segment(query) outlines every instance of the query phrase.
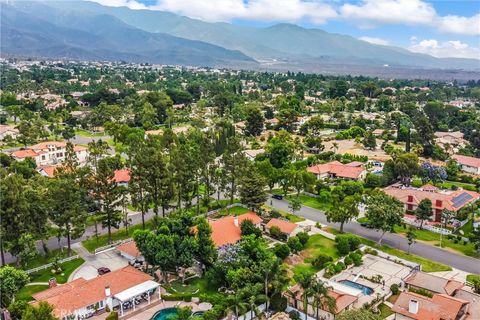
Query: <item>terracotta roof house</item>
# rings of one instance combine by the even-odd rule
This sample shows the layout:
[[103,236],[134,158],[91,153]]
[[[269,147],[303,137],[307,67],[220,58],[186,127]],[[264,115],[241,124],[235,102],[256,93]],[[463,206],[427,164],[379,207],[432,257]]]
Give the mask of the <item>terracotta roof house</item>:
[[459,155],[453,155],[452,158],[453,159],[461,166],[461,170],[468,173],[476,175],[480,175],[480,158],[471,157],[467,156]]
[[158,290],[160,284],[153,281],[151,276],[140,271],[131,266],[128,266],[121,269],[102,275],[90,280],[80,278],[71,282],[51,288],[33,295],[34,300],[37,302],[45,301],[52,305],[55,316],[63,320],[67,319],[87,318],[94,314],[96,309],[103,310],[108,306],[112,311],[114,307],[119,306],[123,314],[123,302],[132,300],[134,297],[148,292],[150,298],[153,291]]
[[307,167],[307,171],[316,175],[318,179],[323,179],[332,178],[330,179],[339,178],[355,180],[360,180],[364,179],[367,173],[361,162],[352,162],[347,164],[343,164],[337,161],[333,161],[328,163],[315,165],[308,168]]
[[3,140],[5,137],[10,136],[11,138],[16,139],[19,134],[19,131],[15,126],[11,125],[0,125],[0,140]]
[[441,146],[446,152],[453,153],[458,152],[458,150],[466,146],[468,143],[463,137],[463,133],[459,131],[453,132],[435,132],[435,144]]
[[475,192],[461,189],[455,191],[438,189],[430,185],[426,185],[419,188],[409,187],[399,184],[394,184],[383,189],[384,192],[389,195],[404,203],[406,211],[414,211],[422,199],[430,199],[432,203],[433,217],[434,222],[441,222],[441,213],[443,209],[447,209],[456,212],[468,204],[476,201],[480,198],[480,194]]
[[457,290],[461,289],[465,285],[461,282],[453,279],[448,279],[419,271],[412,274],[404,280],[405,283],[408,288],[423,289],[427,290],[433,293],[442,294],[446,294],[450,296],[453,296]]
[[115,182],[119,185],[125,185],[125,187],[129,183],[131,178],[130,175],[130,171],[127,169],[121,169],[119,170],[115,170],[114,174],[114,178]]
[[45,166],[37,169],[38,172],[43,176],[51,178],[55,176],[55,168],[56,170],[57,166],[50,165],[52,166]]
[[116,249],[120,254],[122,256],[129,260],[137,260],[135,259],[141,260],[142,255],[138,249],[136,244],[135,241],[130,241],[116,246]]
[[242,222],[246,220],[250,220],[255,225],[259,227],[263,220],[259,216],[252,212],[248,212],[242,215],[234,216],[226,216],[216,220],[210,220],[209,223],[212,230],[211,238],[217,248],[224,245],[237,243],[241,238],[241,231],[240,227]]
[[472,292],[468,290],[460,289],[455,292],[454,297],[469,302],[469,307],[468,307],[466,315],[464,319],[467,320],[476,320],[480,319],[480,295]]
[[[331,310],[326,310],[319,306],[318,309],[318,315],[320,319],[334,319],[336,315],[340,314],[344,311],[351,309],[358,300],[357,296],[352,295],[333,289],[329,289],[328,295],[336,300],[336,308],[334,312],[329,311]],[[303,289],[297,284],[287,290],[284,295],[287,299],[288,305],[300,311],[304,312],[303,296]],[[317,313],[316,309],[313,305],[313,298],[309,297],[308,303],[307,312],[309,316],[316,317]]]
[[[53,165],[61,162],[65,159],[66,149],[66,142],[62,141],[47,141],[25,148],[27,149],[15,151],[11,153],[12,157],[18,161],[22,161],[26,158],[29,157],[35,160],[37,166],[44,166]],[[74,150],[76,155],[79,163],[83,163],[86,162],[88,155],[88,150],[86,147],[75,145]]]
[[269,231],[272,227],[276,227],[280,229],[280,230],[284,235],[288,237],[296,235],[297,233],[301,231],[301,227],[296,224],[282,219],[273,218],[265,225],[265,229]]
[[411,292],[402,292],[392,308],[392,311],[395,312],[395,319],[435,320],[461,320],[467,312],[469,306],[469,302],[461,299],[454,298],[444,294],[436,294],[431,298]]

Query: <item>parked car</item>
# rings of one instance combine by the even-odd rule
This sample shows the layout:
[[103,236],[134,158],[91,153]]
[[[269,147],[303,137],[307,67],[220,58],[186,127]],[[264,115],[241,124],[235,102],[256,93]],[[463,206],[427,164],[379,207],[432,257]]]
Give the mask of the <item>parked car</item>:
[[272,198],[279,200],[282,200],[283,198],[283,196],[282,195],[274,194],[273,193]]
[[97,269],[98,274],[101,275],[111,272],[111,270],[109,268],[105,267],[101,267]]
[[360,226],[367,228],[372,228],[371,224],[368,222],[363,222],[359,224],[362,225]]

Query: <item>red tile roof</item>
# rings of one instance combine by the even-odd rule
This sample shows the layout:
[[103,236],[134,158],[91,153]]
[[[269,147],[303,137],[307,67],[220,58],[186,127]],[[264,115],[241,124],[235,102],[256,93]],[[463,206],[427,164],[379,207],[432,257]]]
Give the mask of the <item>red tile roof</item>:
[[[480,198],[480,194],[472,191],[459,189],[455,191],[445,190],[434,190],[430,188],[424,190],[421,188],[406,187],[398,184],[394,184],[383,189],[385,193],[395,198],[405,204],[417,205],[424,199],[430,199],[432,203],[432,208],[442,210],[446,208],[451,211],[457,211],[467,204],[475,201]],[[460,204],[455,206],[453,199],[463,194],[467,194],[471,196],[471,198],[464,201]]]
[[130,256],[136,258],[140,257],[142,255],[141,254],[136,245],[135,241],[131,241],[117,246],[116,249],[121,252],[125,253]]
[[357,162],[350,164],[343,164],[337,161],[333,161],[328,163],[315,165],[308,168],[307,167],[307,171],[316,174],[322,174],[329,173],[341,178],[358,179],[365,169],[361,166],[359,166]]
[[[358,297],[340,292],[331,289],[328,290],[328,295],[336,300],[336,309],[335,314],[338,314],[358,300]],[[302,296],[304,291],[300,286],[301,285],[296,284],[288,290],[287,294],[293,297],[298,300],[303,300]]]
[[273,218],[267,223],[266,228],[269,229],[274,226],[278,227],[282,233],[290,235],[298,226],[297,224],[287,221],[275,218]]
[[437,293],[452,295],[454,294],[456,290],[460,289],[465,286],[462,282],[452,279],[448,279],[430,274],[422,272],[416,272],[411,275],[405,279],[405,283],[413,286],[426,289],[432,292]]
[[41,171],[45,172],[46,176],[50,177],[54,177],[55,175],[55,171],[57,167],[55,166],[46,166],[39,169],[39,171]]
[[255,224],[262,222],[262,219],[253,212],[247,212],[247,213],[237,216],[238,222],[238,227],[235,223],[235,216],[229,216],[223,217],[217,220],[213,220],[209,221],[210,226],[212,230],[211,238],[214,243],[216,247],[220,247],[224,245],[237,243],[241,238],[241,231],[240,227],[241,223],[245,220],[251,220]]
[[141,283],[153,279],[151,276],[140,271],[131,266],[128,266],[121,269],[102,275],[90,280],[86,280],[82,278],[57,287],[46,290],[33,295],[33,298],[37,301],[46,301],[54,307],[54,314],[57,316],[70,314],[77,310],[105,299],[105,287],[110,287],[112,296]]
[[[392,311],[413,319],[422,320],[453,320],[457,319],[462,309],[469,302],[467,301],[455,298],[442,294],[436,294],[431,298],[410,292],[402,292],[393,306]],[[414,313],[409,312],[409,304],[412,299],[418,302],[418,311]]]
[[115,182],[120,183],[128,183],[130,180],[130,174],[129,170],[125,169],[120,169],[122,170],[115,170],[114,174],[114,178]]
[[21,150],[15,151],[11,153],[13,157],[18,158],[20,159],[29,157],[33,158],[39,155],[38,153],[33,150],[27,149],[23,150]]
[[468,166],[473,167],[480,168],[480,158],[471,157],[467,156],[459,155],[454,155],[451,157],[459,163],[459,164]]

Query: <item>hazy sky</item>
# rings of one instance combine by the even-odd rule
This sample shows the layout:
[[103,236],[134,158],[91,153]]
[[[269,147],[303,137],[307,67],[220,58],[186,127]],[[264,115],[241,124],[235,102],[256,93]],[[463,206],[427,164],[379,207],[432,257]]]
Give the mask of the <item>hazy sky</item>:
[[163,10],[211,22],[221,21],[244,25],[267,26],[280,22],[294,23],[309,28],[319,28],[327,31],[351,35],[369,42],[399,46],[418,52],[426,53],[439,57],[459,57],[480,58],[480,0],[439,0],[433,1],[411,0],[311,0],[307,1],[299,0],[93,0],[104,5],[115,6],[127,6],[133,9]]

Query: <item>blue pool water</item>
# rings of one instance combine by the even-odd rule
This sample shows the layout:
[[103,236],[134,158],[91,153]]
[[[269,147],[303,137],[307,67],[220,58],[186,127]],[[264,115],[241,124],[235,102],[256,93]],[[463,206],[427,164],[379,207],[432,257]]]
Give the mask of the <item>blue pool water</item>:
[[[177,314],[177,312],[175,308],[169,308],[161,310],[155,314],[151,320],[167,320],[171,318],[173,316]],[[192,314],[192,316],[200,316],[204,314],[204,312],[202,311],[197,311]]]
[[167,320],[173,316],[177,314],[176,308],[169,308],[161,310],[155,314],[151,320]]
[[370,295],[375,292],[374,291],[372,288],[365,286],[356,282],[354,282],[350,280],[342,280],[338,282],[341,283],[347,286],[358,289],[362,291],[364,295]]

